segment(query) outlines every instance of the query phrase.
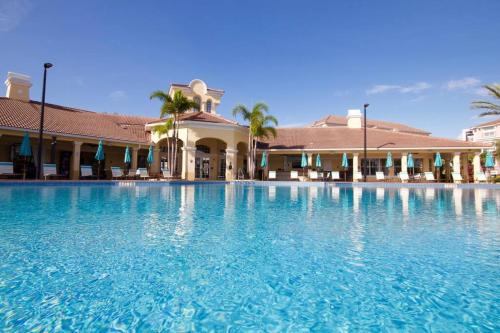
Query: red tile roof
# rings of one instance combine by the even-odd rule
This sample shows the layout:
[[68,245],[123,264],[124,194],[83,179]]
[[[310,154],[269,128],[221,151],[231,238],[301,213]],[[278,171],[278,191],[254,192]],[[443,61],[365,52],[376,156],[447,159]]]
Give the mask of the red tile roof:
[[[417,134],[428,135],[430,134],[430,132],[420,129],[408,126],[403,124],[385,121],[367,119],[367,127],[376,128],[384,130],[404,132]],[[347,117],[343,116],[334,115],[330,115],[322,119],[314,122],[310,127],[339,126],[347,126]]]
[[[363,135],[363,129],[352,129],[345,127],[311,127],[307,128],[278,128],[276,139],[271,138],[263,141],[261,148],[291,150],[314,149],[362,149],[364,144]],[[377,148],[383,146],[384,149],[399,148],[406,148],[410,149],[421,148],[447,148],[460,147],[475,148],[488,146],[488,144],[475,143],[429,136],[369,128],[367,128],[367,142],[368,148]]]
[[[219,115],[209,113],[205,112],[198,111],[196,112],[187,112],[180,116],[180,121],[188,121],[205,122],[212,123],[227,124],[235,125],[239,124],[235,121],[227,119]],[[150,124],[157,123],[165,120],[161,119],[157,119]]]
[[[64,135],[88,137],[99,139],[143,143],[148,143],[150,139],[150,134],[145,131],[145,124],[154,120],[156,118],[141,117],[93,112],[80,109],[73,108],[52,104],[46,104],[45,111],[45,121],[44,128],[47,132]],[[34,101],[26,102],[8,98],[0,97],[0,127],[7,127],[25,130],[38,130],[40,118],[40,102]]]

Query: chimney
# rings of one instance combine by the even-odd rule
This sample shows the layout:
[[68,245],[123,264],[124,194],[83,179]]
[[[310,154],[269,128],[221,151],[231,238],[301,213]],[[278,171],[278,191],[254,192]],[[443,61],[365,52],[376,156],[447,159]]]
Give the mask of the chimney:
[[9,71],[5,83],[7,87],[6,96],[8,98],[15,99],[23,101],[30,101],[29,91],[31,86],[32,86],[30,77],[26,75],[10,72]]
[[349,110],[348,111],[347,120],[347,124],[348,128],[350,128],[357,129],[362,128],[362,121],[361,111],[358,109],[351,109]]

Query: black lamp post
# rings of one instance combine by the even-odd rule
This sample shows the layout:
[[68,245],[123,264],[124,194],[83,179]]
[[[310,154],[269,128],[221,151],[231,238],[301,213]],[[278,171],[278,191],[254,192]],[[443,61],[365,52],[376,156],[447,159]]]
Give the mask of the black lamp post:
[[44,117],[45,98],[46,86],[46,82],[47,70],[53,66],[51,63],[44,63],[43,89],[42,90],[41,112],[40,117],[39,138],[39,142],[37,158],[38,169],[37,170],[37,179],[42,179],[42,159],[43,139]]
[[364,150],[363,169],[363,181],[366,182],[367,180],[367,122],[366,111],[369,105],[370,104],[364,104]]

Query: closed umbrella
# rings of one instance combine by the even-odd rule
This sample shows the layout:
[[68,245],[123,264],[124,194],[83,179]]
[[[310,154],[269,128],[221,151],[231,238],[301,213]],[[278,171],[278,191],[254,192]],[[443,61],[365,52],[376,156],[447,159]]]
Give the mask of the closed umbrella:
[[26,131],[24,135],[22,143],[20,148],[20,152],[19,154],[24,157],[24,164],[23,179],[25,179],[26,175],[26,166],[27,158],[32,156],[32,152],[29,135]]
[[485,163],[485,167],[488,168],[493,168],[495,164],[494,161],[493,155],[491,151],[488,151],[486,155]]
[[[267,166],[267,153],[264,151],[262,154],[261,162],[260,165],[262,169],[266,168]],[[262,173],[262,181],[264,178],[264,170]]]
[[322,167],[320,155],[319,153],[316,158],[316,168],[320,168]]
[[[307,167],[308,165],[307,157],[306,156],[305,152],[302,153],[301,166],[303,169]],[[305,170],[302,171],[305,173]]]
[[129,147],[127,146],[125,150],[124,159],[125,166],[127,171],[127,175],[130,170],[131,156]]
[[439,182],[440,174],[440,170],[439,170],[442,166],[443,164],[441,156],[439,152],[437,152],[435,156],[434,165],[438,170],[437,177]]
[[267,165],[267,153],[264,151],[262,155],[261,162],[260,164],[261,168],[265,168]]
[[152,162],[153,164],[154,158],[154,150],[153,145],[150,145],[147,158],[147,163],[151,166]]
[[95,155],[95,160],[98,160],[97,178],[100,179],[100,162],[104,160],[105,158],[104,150],[103,146],[103,142],[104,141],[100,140],[98,146],[97,151]]
[[409,153],[407,157],[407,168],[411,168],[412,170],[412,174],[414,174],[414,161],[413,157],[411,153]]
[[392,153],[390,152],[389,151],[386,158],[386,162],[385,165],[386,169],[390,169],[393,165]]
[[346,153],[343,153],[342,160],[342,166],[344,169],[344,178],[346,181],[346,173],[345,171],[349,168],[349,164],[348,160],[347,155]]

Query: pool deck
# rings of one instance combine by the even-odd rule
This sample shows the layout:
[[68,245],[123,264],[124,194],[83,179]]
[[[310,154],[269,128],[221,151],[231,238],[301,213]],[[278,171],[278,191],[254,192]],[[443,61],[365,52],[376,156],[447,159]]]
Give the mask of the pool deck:
[[500,190],[500,184],[482,183],[464,183],[460,184],[448,183],[430,183],[426,182],[418,183],[375,182],[369,182],[365,183],[361,182],[340,182],[306,181],[302,182],[280,181],[255,181],[249,180],[227,181],[196,181],[174,180],[167,181],[149,180],[81,180],[77,181],[71,180],[6,180],[0,180],[0,187],[3,186],[123,186],[121,187],[142,186],[191,185],[235,184],[243,186],[286,186],[309,187],[338,187],[347,188],[351,187],[370,188],[425,188],[448,189],[460,188],[461,189],[487,189]]

